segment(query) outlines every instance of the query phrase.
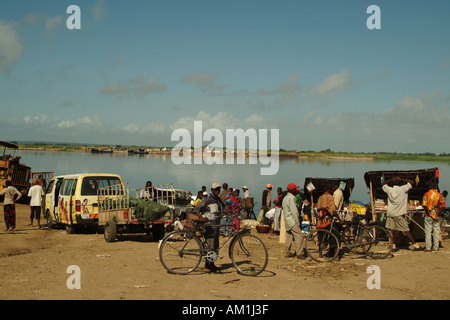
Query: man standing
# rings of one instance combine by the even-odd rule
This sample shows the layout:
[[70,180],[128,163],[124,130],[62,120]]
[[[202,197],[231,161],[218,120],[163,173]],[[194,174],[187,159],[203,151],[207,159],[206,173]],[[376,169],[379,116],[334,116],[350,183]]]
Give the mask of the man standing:
[[303,253],[304,243],[303,235],[300,226],[299,214],[297,208],[295,196],[298,193],[299,187],[292,183],[287,186],[288,192],[283,199],[282,204],[283,211],[286,229],[286,244],[287,257],[294,256],[289,252],[293,239],[295,243],[296,253],[297,258],[304,259],[305,257]]
[[242,208],[242,215],[243,219],[250,219],[250,213],[248,209],[250,209],[251,208],[247,208],[247,201],[249,201],[245,199],[250,198],[250,194],[247,186],[243,186],[242,188],[244,193],[244,198]]
[[408,238],[412,243],[414,250],[420,250],[419,246],[415,241],[410,231],[406,218],[407,211],[408,191],[411,189],[414,182],[411,180],[395,177],[384,182],[382,189],[388,196],[388,206],[387,213],[386,228],[390,230],[393,240],[393,250],[397,251],[395,240],[395,230],[404,232]]
[[261,209],[263,210],[264,218],[264,224],[266,224],[267,225],[269,220],[266,218],[265,214],[270,210],[271,206],[271,191],[273,187],[271,184],[267,184],[266,186],[266,190],[264,190],[262,196]]
[[[4,216],[6,227],[6,231],[14,231],[16,226],[15,201],[19,200],[22,195],[15,187],[11,186],[11,181],[8,180],[5,182],[6,188],[1,191],[0,195],[4,195]],[[18,196],[16,200],[15,198],[16,194]]]
[[327,186],[325,192],[318,198],[317,209],[326,208],[331,215],[334,215],[336,208],[333,197],[331,194],[331,191],[329,186]]
[[44,194],[43,188],[41,186],[38,179],[32,179],[32,186],[29,190],[28,195],[31,199],[30,200],[30,204],[31,212],[30,219],[31,221],[30,226],[33,226],[33,219],[35,218],[37,221],[39,228],[41,228],[40,221],[40,220],[42,197]]
[[242,188],[244,193],[244,198],[249,198],[250,196],[250,192],[249,194],[248,188],[247,186],[243,186]]
[[340,189],[338,185],[334,185],[333,188],[333,194],[334,204],[336,208],[337,212],[338,211],[342,210],[344,199],[343,191]]
[[422,205],[425,211],[424,225],[425,229],[425,241],[426,247],[425,252],[431,252],[431,250],[438,251],[439,247],[440,231],[440,223],[438,217],[441,213],[441,209],[445,207],[445,202],[443,196],[439,193],[437,189],[436,182],[430,182],[430,190],[424,195]]
[[227,183],[223,183],[222,186],[223,189],[219,196],[220,198],[224,204],[224,205],[226,204],[225,200],[226,202],[226,197],[228,190],[228,185]]
[[[210,196],[205,199],[199,204],[195,207],[194,212],[200,213],[205,218],[206,218],[210,221],[205,224],[205,231],[204,235],[207,243],[210,248],[214,250],[217,250],[219,246],[219,234],[220,222],[222,213],[227,213],[231,211],[228,209],[224,210],[225,205],[219,196],[221,187],[217,182],[211,184],[211,192]],[[219,268],[215,266],[214,262],[210,262],[206,260],[205,266],[203,270],[208,273],[212,272],[216,272]]]
[[203,201],[203,193],[202,191],[198,191],[198,194],[196,199],[192,204],[193,207],[195,207]]

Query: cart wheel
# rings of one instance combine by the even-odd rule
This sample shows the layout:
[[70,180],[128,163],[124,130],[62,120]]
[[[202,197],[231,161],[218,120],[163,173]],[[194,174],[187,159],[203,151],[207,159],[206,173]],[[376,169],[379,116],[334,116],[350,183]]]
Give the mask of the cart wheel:
[[105,226],[104,229],[104,235],[106,242],[113,242],[116,240],[117,232],[117,226],[115,222],[113,221],[108,221]]
[[153,224],[152,227],[152,232],[153,238],[155,241],[159,241],[159,240],[163,239],[163,238],[165,234],[165,229],[164,224]]

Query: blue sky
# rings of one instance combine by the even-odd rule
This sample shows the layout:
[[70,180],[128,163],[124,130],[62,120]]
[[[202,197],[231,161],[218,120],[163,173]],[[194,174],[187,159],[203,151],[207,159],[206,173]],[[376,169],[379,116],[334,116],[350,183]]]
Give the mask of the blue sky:
[[[363,152],[377,151],[400,152],[449,152],[447,139],[450,135],[450,2],[445,0],[429,1],[323,1],[251,0],[123,1],[119,0],[23,1],[1,0],[0,8],[0,140],[45,141],[158,146],[171,146],[171,133],[178,128],[191,129],[195,120],[203,120],[203,128],[234,129],[280,129],[280,148],[298,150],[324,150]],[[66,25],[68,5],[79,5],[81,12],[81,30],[69,30]],[[371,15],[365,11],[373,3],[381,9],[381,30],[369,30],[365,23]]]

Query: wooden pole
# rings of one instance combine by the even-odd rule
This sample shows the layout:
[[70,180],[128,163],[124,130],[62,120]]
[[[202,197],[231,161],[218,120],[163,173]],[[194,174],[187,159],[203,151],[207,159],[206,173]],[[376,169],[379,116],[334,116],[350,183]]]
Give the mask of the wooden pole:
[[281,211],[280,224],[280,232],[279,243],[286,243],[286,229],[284,217],[283,210]]
[[377,221],[377,216],[375,211],[373,195],[373,185],[371,180],[370,182],[370,196],[372,212],[372,218],[373,220],[371,221]]

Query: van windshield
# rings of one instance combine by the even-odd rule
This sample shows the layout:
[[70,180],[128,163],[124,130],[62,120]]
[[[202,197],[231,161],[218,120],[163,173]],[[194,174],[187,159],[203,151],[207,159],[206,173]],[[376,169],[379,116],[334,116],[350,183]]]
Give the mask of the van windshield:
[[81,191],[81,195],[88,196],[97,195],[97,190],[100,188],[121,184],[121,182],[119,178],[115,177],[85,177],[83,179]]

